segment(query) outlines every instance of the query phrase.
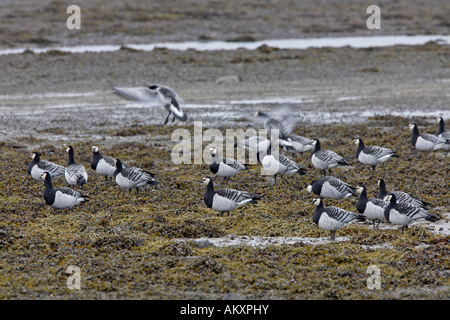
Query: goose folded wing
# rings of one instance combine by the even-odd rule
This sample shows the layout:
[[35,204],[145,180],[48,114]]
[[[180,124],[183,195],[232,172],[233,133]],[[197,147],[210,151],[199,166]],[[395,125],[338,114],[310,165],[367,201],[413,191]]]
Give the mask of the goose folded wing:
[[[418,205],[422,201],[416,198],[415,198],[407,193],[406,193],[402,191],[390,191],[396,196],[397,202],[398,203],[412,203]],[[387,196],[385,196],[383,200],[387,200]]]
[[385,156],[391,155],[395,152],[393,150],[386,148],[375,146],[370,146],[364,148],[363,152],[369,155],[371,155],[377,158],[381,158]]
[[56,191],[58,191],[65,195],[77,198],[84,197],[86,197],[79,192],[67,187],[61,187],[56,189]]
[[342,157],[341,157],[333,151],[329,150],[320,150],[315,153],[315,156],[325,163],[334,163],[339,161],[342,160]]
[[403,203],[401,202],[396,205],[395,209],[402,214],[413,220],[423,218],[425,218],[429,216],[429,212],[424,209],[407,203]]
[[350,192],[354,193],[356,189],[350,185],[338,179],[331,177],[330,176],[327,180],[329,184],[341,192]]
[[389,202],[383,200],[378,198],[370,198],[369,201],[371,202],[377,206],[378,206],[384,209],[389,205]]
[[47,171],[51,173],[52,174],[59,172],[63,173],[65,170],[65,168],[61,166],[51,162],[45,161],[41,161],[38,163],[38,167],[44,171]]
[[123,169],[121,173],[123,177],[124,177],[134,182],[145,181],[152,181],[155,175],[149,172],[139,168],[135,167],[129,167],[124,169]]
[[254,199],[258,198],[258,195],[254,194],[244,191],[234,190],[236,189],[225,188],[227,189],[220,189],[215,192],[219,195],[219,196],[224,197],[230,200],[234,201],[238,203],[245,200]]
[[313,140],[300,136],[296,135],[292,135],[288,137],[288,141],[291,141],[303,144],[304,145],[308,145],[312,144]]
[[278,161],[283,165],[289,170],[293,170],[291,169],[298,170],[304,170],[305,168],[301,165],[293,161],[287,157],[282,154],[277,154],[278,156]]
[[437,135],[427,134],[421,134],[421,137],[425,140],[426,140],[435,144],[445,144],[446,142],[448,143],[444,138],[436,136]]
[[83,166],[79,164],[75,165],[72,165],[67,168],[66,171],[70,178],[75,178],[84,177],[84,176],[86,172]]
[[245,170],[247,167],[244,165],[238,162],[233,159],[225,158],[223,158],[222,161],[224,163],[232,168],[236,170]]
[[338,208],[334,207],[329,207],[325,208],[327,214],[332,218],[342,223],[348,223],[354,220],[359,219],[359,215],[355,213]]

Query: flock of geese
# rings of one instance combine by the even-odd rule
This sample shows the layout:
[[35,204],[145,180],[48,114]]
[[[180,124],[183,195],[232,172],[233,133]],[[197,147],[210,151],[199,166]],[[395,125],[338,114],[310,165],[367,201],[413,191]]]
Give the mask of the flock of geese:
[[[410,223],[418,219],[425,219],[432,222],[439,220],[439,216],[428,212],[430,204],[401,191],[387,191],[385,181],[378,179],[379,193],[377,198],[368,198],[366,188],[362,186],[354,187],[331,175],[331,170],[339,166],[349,166],[348,162],[334,151],[322,148],[319,140],[292,134],[297,122],[290,113],[282,112],[276,117],[270,117],[262,112],[256,112],[254,116],[263,120],[263,125],[270,135],[276,129],[276,141],[258,136],[250,137],[236,143],[234,147],[241,147],[255,152],[265,175],[273,176],[275,185],[278,177],[295,174],[306,175],[306,168],[277,150],[281,149],[286,152],[300,154],[311,150],[310,161],[322,174],[321,178],[313,181],[307,186],[306,191],[317,196],[312,203],[316,206],[312,218],[319,228],[330,231],[331,239],[335,240],[335,232],[352,222],[370,220],[376,229],[385,218],[390,223],[401,226],[402,234]],[[75,161],[75,154],[73,146],[67,146],[66,151],[68,155],[66,167],[41,159],[39,152],[33,152],[27,172],[36,180],[45,181],[43,196],[46,204],[57,209],[70,209],[74,206],[87,200],[89,196],[70,188],[76,186],[82,188],[88,181],[88,175],[83,165]],[[206,206],[218,212],[222,215],[246,204],[257,204],[261,198],[259,194],[228,188],[214,189],[214,178],[222,178],[225,183],[242,171],[248,170],[249,166],[232,159],[221,157],[216,148],[210,148],[211,156],[209,168],[214,177],[204,177],[201,182],[206,185],[204,200]],[[123,164],[120,159],[102,155],[97,146],[92,146],[92,159],[89,166],[98,174],[108,179],[114,179],[115,183],[125,190],[139,189],[144,186],[157,184],[155,174],[140,168]],[[170,87],[152,84],[146,87],[130,88],[114,88],[114,93],[127,100],[148,103],[156,103],[164,107],[169,113],[163,123],[168,124],[169,116],[173,114],[172,123],[176,118],[184,122],[188,118],[181,108],[179,96]],[[409,126],[412,132],[411,142],[417,150],[426,152],[442,149],[447,153],[450,149],[450,132],[444,131],[444,119],[439,117],[439,130],[436,135],[419,133],[418,126],[412,122]],[[399,156],[396,150],[377,146],[366,146],[360,137],[353,141],[357,147],[355,157],[361,163],[370,167],[374,172],[379,164]],[[356,205],[357,213],[332,206],[325,207],[322,199],[344,199],[352,196],[358,197]],[[70,187],[53,187],[52,180],[63,176]]]

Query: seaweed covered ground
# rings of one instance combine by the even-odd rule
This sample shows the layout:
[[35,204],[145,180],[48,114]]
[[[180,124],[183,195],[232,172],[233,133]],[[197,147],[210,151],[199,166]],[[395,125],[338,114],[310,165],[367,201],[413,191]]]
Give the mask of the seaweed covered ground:
[[[448,299],[449,238],[430,231],[426,225],[412,225],[404,235],[396,228],[374,229],[368,222],[351,225],[337,231],[339,241],[311,245],[300,242],[292,245],[218,247],[174,239],[187,239],[244,236],[329,238],[328,232],[319,229],[312,221],[313,197],[305,192],[306,184],[321,175],[310,164],[306,155],[298,160],[308,168],[307,175],[286,177],[284,181],[274,186],[271,180],[263,178],[257,166],[235,178],[229,186],[262,194],[262,200],[256,205],[246,206],[232,212],[230,216],[219,216],[205,206],[202,197],[205,188],[197,182],[210,173],[206,165],[173,165],[169,149],[144,141],[117,144],[113,147],[100,148],[102,153],[119,158],[128,164],[148,169],[158,175],[159,185],[130,193],[124,192],[112,182],[96,175],[89,167],[91,145],[101,145],[102,141],[75,142],[76,160],[88,167],[89,181],[82,191],[90,196],[89,201],[74,208],[69,212],[55,210],[45,205],[42,197],[43,183],[32,179],[26,172],[30,154],[28,145],[38,146],[43,158],[65,164],[65,151],[51,142],[33,136],[0,143],[2,206],[0,229],[2,298],[15,299],[99,299],[222,299],[229,293],[235,293],[245,299]],[[415,194],[434,205],[431,211],[445,219],[450,205],[448,195],[448,160],[442,153],[418,154],[412,151],[408,143],[409,130],[396,130],[405,124],[405,119],[380,117],[355,125],[304,126],[301,133],[310,136],[321,132],[325,146],[351,158],[353,148],[351,136],[365,136],[367,143],[390,145],[398,150],[401,157],[381,166],[375,173],[353,161],[351,168],[335,169],[336,175],[354,185],[361,183],[367,185],[369,197],[377,194],[376,178],[384,178],[391,189],[401,189]],[[81,267],[81,290],[69,290],[66,285],[67,277],[66,270],[71,264]],[[381,271],[381,290],[367,289],[367,267],[377,265]],[[156,125],[136,128],[145,136],[169,136],[172,128]],[[327,200],[326,205],[335,205],[355,212],[356,199],[352,198],[338,201]],[[109,133],[113,136],[135,134],[125,129]],[[57,186],[65,185],[64,180],[54,180]]]

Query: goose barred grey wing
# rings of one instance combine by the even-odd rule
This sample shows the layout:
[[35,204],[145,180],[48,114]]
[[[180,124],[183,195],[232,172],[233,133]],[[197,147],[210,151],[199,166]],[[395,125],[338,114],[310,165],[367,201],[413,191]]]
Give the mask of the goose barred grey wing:
[[66,179],[69,184],[73,185],[78,184],[78,185],[82,185],[87,183],[87,174],[84,167],[80,164],[72,164],[67,167],[65,173]]
[[365,154],[373,156],[379,159],[383,158],[384,157],[392,155],[394,153],[393,150],[386,148],[375,146],[368,146],[364,148],[363,151]]
[[321,149],[321,150],[316,151],[314,154],[318,159],[326,163],[330,164],[334,164],[344,160],[343,157],[340,156],[336,153],[334,151]]
[[278,161],[283,165],[286,167],[286,171],[292,171],[290,170],[298,171],[302,173],[306,173],[306,169],[303,166],[292,160],[282,154],[277,153],[275,156],[278,156]]
[[302,152],[311,150],[314,148],[313,141],[313,140],[302,136],[296,135],[289,135],[287,139],[288,142],[291,142],[296,150],[301,149],[297,151]]
[[115,167],[116,163],[116,161],[113,157],[107,156],[103,156],[104,161],[109,165],[113,167]]
[[[390,191],[390,193],[394,194],[396,197],[398,203],[405,203],[413,205],[419,207],[424,208],[424,209],[431,204],[402,191]],[[385,196],[384,196],[383,200],[387,200],[388,195],[387,195]]]
[[435,144],[444,144],[447,142],[444,138],[431,134],[424,133],[420,135],[424,140],[431,142]]
[[368,198],[368,202],[369,201],[376,205],[377,206],[378,206],[384,209],[389,205],[389,202],[383,200],[378,198]]
[[126,167],[121,171],[121,175],[125,178],[137,184],[146,183],[154,181],[154,174],[136,167]]
[[59,191],[64,194],[78,199],[79,198],[84,198],[89,197],[77,191],[67,187],[60,187],[53,190],[58,191]]
[[354,220],[362,221],[366,220],[365,219],[362,215],[342,209],[335,207],[327,207],[323,209],[328,215],[331,218],[341,223],[345,224],[349,223]]
[[333,187],[342,194],[345,194],[350,193],[354,195],[356,189],[352,186],[347,183],[346,183],[339,179],[333,177],[329,177],[326,181]]
[[310,150],[314,149],[313,140],[301,136],[295,135],[288,135],[285,140],[280,139],[280,147],[282,147],[285,151],[304,154],[302,153]]
[[42,160],[37,164],[38,168],[42,170],[42,172],[46,171],[49,172],[53,179],[61,176],[64,175],[66,169],[64,167],[48,161],[44,161]]
[[404,231],[412,221],[420,219],[424,219],[431,222],[435,222],[441,218],[436,215],[431,214],[425,209],[406,203],[397,203],[393,206],[388,206],[384,211],[384,215],[387,220],[394,224],[401,225],[402,234]]
[[411,220],[414,220],[422,218],[426,218],[430,216],[430,215],[427,210],[424,209],[407,203],[399,202],[398,202],[394,208],[394,210],[395,210]]
[[313,140],[302,136],[296,135],[289,135],[288,137],[288,141],[297,142],[302,144],[306,146],[307,145],[311,145],[311,148],[315,147],[312,144]]
[[227,158],[222,158],[222,162],[239,172],[240,171],[248,169],[246,165],[240,163],[233,159]]

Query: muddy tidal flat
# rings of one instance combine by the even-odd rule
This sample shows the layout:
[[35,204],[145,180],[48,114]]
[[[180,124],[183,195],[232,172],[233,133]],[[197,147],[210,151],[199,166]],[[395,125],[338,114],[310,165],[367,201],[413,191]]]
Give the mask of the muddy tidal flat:
[[[56,50],[0,55],[0,298],[9,300],[58,299],[221,300],[231,296],[242,300],[395,299],[449,300],[449,267],[450,157],[441,150],[427,153],[414,151],[408,124],[415,121],[423,133],[437,133],[440,115],[450,124],[450,44],[435,40],[418,45],[400,45],[362,48],[342,47],[283,49],[264,45],[254,49],[200,51],[159,48],[149,51],[128,48],[126,44],[173,41],[254,41],[266,39],[359,36],[371,36],[365,27],[365,10],[353,11],[355,4],[338,2],[339,12],[347,14],[346,19],[331,10],[320,10],[311,2],[273,6],[254,1],[236,10],[232,1],[218,2],[215,10],[201,1],[185,6],[124,4],[120,1],[96,2],[98,11],[85,10],[83,29],[77,34],[65,29],[66,7],[63,1],[47,1],[39,14],[24,5],[19,11],[13,1],[1,3],[0,49],[34,48],[89,44],[119,44],[121,49],[109,52],[67,52]],[[263,129],[252,115],[257,110],[273,115],[288,106],[298,121],[293,134],[320,139],[322,146],[344,156],[351,166],[333,169],[332,174],[354,186],[364,184],[370,198],[378,195],[377,179],[385,179],[388,190],[403,190],[430,203],[430,212],[442,218],[438,222],[416,221],[402,234],[400,228],[385,221],[376,229],[368,221],[355,223],[338,230],[333,242],[328,231],[319,229],[312,219],[314,197],[304,189],[322,173],[311,165],[310,152],[288,156],[308,169],[306,175],[286,176],[274,186],[272,179],[262,175],[259,163],[232,179],[227,186],[263,195],[258,204],[243,206],[222,217],[207,207],[203,199],[205,187],[198,182],[204,177],[212,175],[206,161],[199,164],[174,164],[171,152],[178,142],[171,137],[178,128],[194,134],[194,122],[201,123],[201,133],[216,128],[225,135],[226,129]],[[43,159],[67,166],[66,144],[74,147],[76,161],[84,165],[90,178],[81,190],[90,199],[68,211],[52,209],[43,200],[44,181],[35,181],[27,172],[31,152],[39,151]],[[446,1],[435,2],[420,25],[411,20],[421,9],[421,3],[399,2],[389,10],[380,34],[448,35],[449,27],[443,8],[449,8]],[[129,193],[90,169],[91,146],[98,146],[101,153],[155,173],[160,184]],[[174,88],[182,98],[182,106],[189,120],[163,125],[167,112],[163,107],[127,102],[112,93],[113,86],[135,87],[157,82]],[[399,157],[378,166],[375,173],[354,158],[356,147],[352,142],[355,137],[362,137],[367,145],[378,145],[398,150]],[[356,197],[340,200],[324,199],[325,204],[356,212]],[[368,267],[375,265],[381,270],[380,289],[368,289]],[[80,289],[74,289],[67,285],[69,265],[81,268]],[[55,187],[67,186],[64,177],[53,180]],[[293,12],[301,12],[302,21],[295,18]],[[27,30],[25,21],[36,26]],[[212,143],[204,140],[202,149]],[[218,178],[216,188],[223,186]]]

